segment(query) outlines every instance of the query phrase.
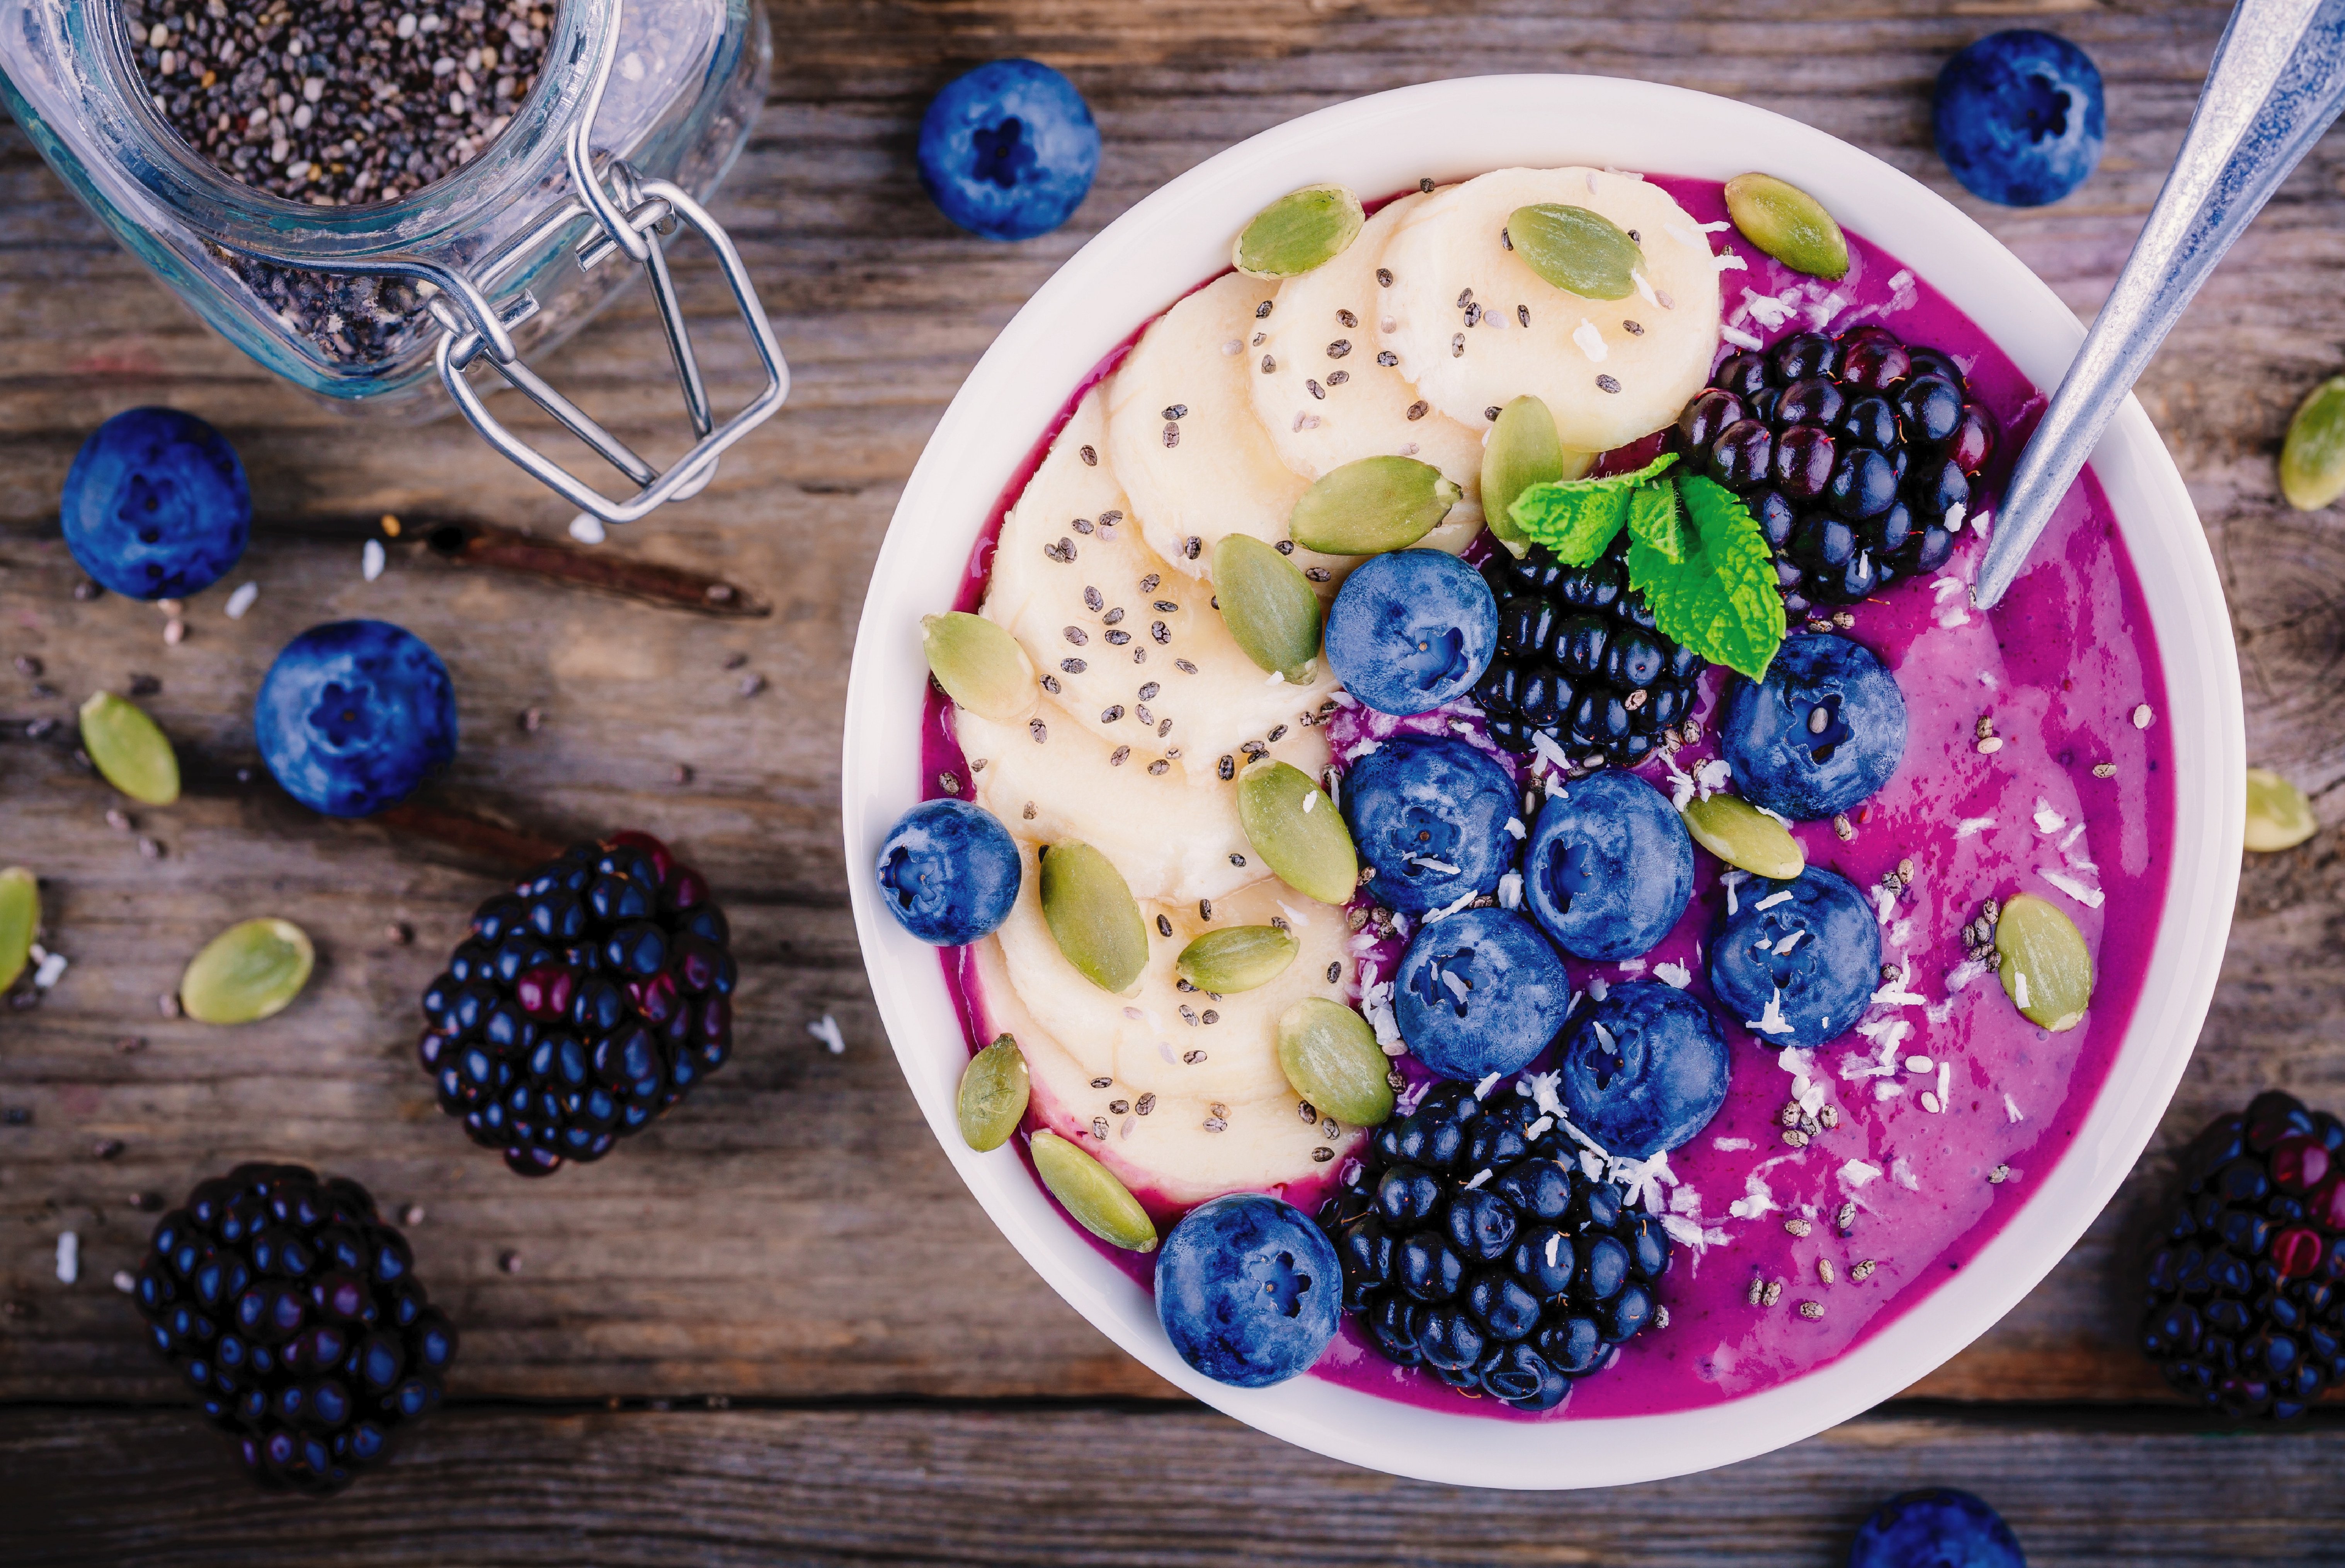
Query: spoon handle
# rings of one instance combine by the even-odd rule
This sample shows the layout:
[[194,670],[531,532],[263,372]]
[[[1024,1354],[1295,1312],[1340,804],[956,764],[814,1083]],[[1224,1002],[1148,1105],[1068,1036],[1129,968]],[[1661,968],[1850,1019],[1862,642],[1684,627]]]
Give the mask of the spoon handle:
[[2014,471],[1972,599],[1982,609],[1995,606],[2019,574],[2031,549],[2132,386],[2212,269],[2345,105],[2345,0],[2239,0],[2222,36],[2181,148],[2127,261]]

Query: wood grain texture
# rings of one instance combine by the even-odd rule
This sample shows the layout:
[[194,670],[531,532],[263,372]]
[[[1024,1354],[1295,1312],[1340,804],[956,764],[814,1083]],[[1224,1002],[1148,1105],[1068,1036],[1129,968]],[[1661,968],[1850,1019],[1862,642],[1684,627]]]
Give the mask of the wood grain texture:
[[[1521,68],[1642,76],[1744,98],[1845,137],[1954,198],[2086,313],[2102,299],[2175,150],[2226,5],[1673,0],[1631,9],[1589,0],[1192,0],[1152,5],[827,2],[774,8],[779,57],[772,105],[716,207],[753,267],[796,376],[790,407],[734,455],[706,494],[609,546],[737,581],[775,606],[770,619],[716,622],[396,552],[381,581],[360,581],[358,541],[381,512],[476,519],[558,537],[567,512],[453,423],[389,428],[352,423],[269,379],[200,327],[72,203],[12,127],[0,135],[0,655],[39,657],[55,697],[1,666],[0,857],[42,871],[52,942],[75,966],[36,1011],[0,1013],[0,1103],[33,1115],[0,1132],[1,1400],[148,1400],[168,1392],[109,1276],[134,1264],[151,1219],[129,1206],[249,1156],[298,1157],[360,1177],[389,1205],[427,1208],[413,1237],[424,1276],[465,1327],[461,1397],[1094,1397],[1164,1391],[1056,1299],[993,1234],[929,1139],[888,1056],[855,952],[836,816],[840,708],[862,586],[903,479],[959,380],[1016,308],[1085,238],[1155,186],[1249,133],[1355,94],[1442,76]],[[439,1117],[411,1055],[415,997],[494,880],[492,856],[372,825],[325,822],[291,805],[254,769],[249,703],[274,650],[310,623],[357,614],[399,620],[431,640],[457,673],[464,744],[428,802],[553,839],[640,824],[708,867],[735,920],[744,971],[739,1057],[666,1122],[598,1166],[524,1186]],[[2250,755],[2317,789],[2329,821],[2345,820],[2345,726],[2336,667],[2345,638],[2345,527],[2279,504],[2271,459],[2300,390],[2336,369],[2344,332],[2345,140],[2325,139],[2193,307],[2140,389],[2191,484],[2226,577],[2247,667]],[[157,610],[112,597],[81,604],[53,514],[64,470],[86,431],[118,408],[167,401],[225,429],[249,464],[260,517],[235,581],[261,585],[252,614],[228,622],[218,589],[190,603],[187,642],[165,647]],[[2217,1004],[2158,1148],[2270,1082],[2345,1108],[2345,1052],[2328,1023],[2345,1009],[2345,870],[2335,833],[2250,868]],[[1100,185],[1067,231],[1013,248],[960,236],[920,196],[909,155],[925,98],[961,67],[1018,53],[1070,69],[1092,99],[1108,141]],[[1955,190],[1927,147],[1928,85],[1945,53],[1995,25],[2046,20],[2094,53],[2108,82],[2111,147],[2078,197],[2039,213],[1988,209]],[[2155,1399],[2156,1380],[2131,1349],[2130,1240],[2157,1200],[2165,1155],[2157,1151],[2076,1252],[2015,1313],[1921,1390],[1974,1400]],[[135,812],[160,861],[103,821],[111,794],[24,728],[140,671],[201,788],[169,810]],[[219,926],[263,911],[299,921],[320,943],[320,975],[297,1006],[264,1025],[218,1031],[157,1014],[186,956]],[[664,351],[647,306],[631,295],[545,369],[643,450],[674,451]],[[696,320],[715,329],[728,310],[711,268],[681,248],[676,267]],[[746,360],[716,333],[703,357],[720,403],[746,391]],[[84,1238],[81,1283],[57,1284],[52,1249],[62,1228]],[[806,1031],[827,1013],[848,1044],[832,1057]]]

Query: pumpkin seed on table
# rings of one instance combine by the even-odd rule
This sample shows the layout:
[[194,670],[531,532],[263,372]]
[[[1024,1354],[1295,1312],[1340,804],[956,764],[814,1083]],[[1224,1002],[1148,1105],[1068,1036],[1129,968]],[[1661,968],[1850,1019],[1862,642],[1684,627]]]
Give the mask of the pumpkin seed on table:
[[2251,768],[2247,770],[2247,817],[2244,847],[2250,851],[2269,852],[2286,850],[2308,840],[2318,831],[2319,825],[2307,797],[2294,783],[2269,770]]
[[2323,382],[2308,395],[2291,419],[2279,461],[2279,473],[2282,494],[2291,506],[2303,511],[2325,508],[2345,494],[2345,375]]
[[78,712],[82,746],[103,778],[120,792],[148,806],[167,806],[175,802],[181,789],[178,766],[170,742],[152,718],[132,702],[111,692],[99,691],[85,702]]
[[1148,937],[1144,921],[1124,879],[1104,854],[1085,843],[1071,841],[1042,848],[1041,856],[1040,900],[1045,921],[1063,957],[1089,980],[1114,994],[1132,993],[1148,961]]
[[1846,236],[1826,209],[1810,194],[1773,176],[1750,172],[1726,182],[1723,192],[1730,217],[1741,235],[1766,254],[1795,270],[1829,280],[1844,278],[1850,266]]
[[2083,936],[2070,918],[2048,901],[2031,894],[2017,894],[2002,904],[1995,932],[2002,984],[2024,1015],[2055,1033],[2073,1028],[2084,1018],[2094,983],[2091,959]]
[[1644,261],[1639,245],[1609,219],[1585,208],[1544,202],[1515,209],[1509,216],[1505,237],[1514,250],[1542,280],[1556,287],[1586,299],[1609,300],[1627,298],[1635,290],[1635,273]]
[[19,866],[0,870],[0,993],[5,993],[15,983],[29,962],[30,949],[39,928],[40,910],[37,880],[32,872]]
[[1680,813],[1694,841],[1729,865],[1775,881],[1797,879],[1805,869],[1804,851],[1784,825],[1740,797],[1720,793],[1689,802]]
[[1504,405],[1485,443],[1480,475],[1481,498],[1486,522],[1495,537],[1518,558],[1527,554],[1530,542],[1509,514],[1511,507],[1523,491],[1535,484],[1582,477],[1593,463],[1593,454],[1568,450],[1562,446],[1552,414],[1543,400],[1525,394]]
[[1294,277],[1313,270],[1343,253],[1358,235],[1366,219],[1358,197],[1338,185],[1315,185],[1293,191],[1270,203],[1252,219],[1233,244],[1233,266],[1249,276],[1269,280]]
[[1002,1146],[1021,1124],[1030,1099],[1030,1075],[1025,1060],[1012,1035],[1005,1033],[970,1058],[958,1086],[957,1121],[962,1136],[971,1149],[984,1153]]
[[1403,549],[1417,543],[1443,520],[1462,497],[1463,490],[1431,465],[1408,456],[1386,455],[1364,458],[1341,465],[1320,477],[1296,502],[1289,516],[1289,533],[1295,544],[1326,555],[1368,555]]
[[1396,1097],[1387,1078],[1388,1064],[1367,1023],[1353,1009],[1326,998],[1309,998],[1294,1003],[1279,1018],[1276,1039],[1278,1060],[1288,1083],[1304,1101],[1344,1124],[1365,1127],[1383,1124],[1396,1108]]
[[1153,1250],[1159,1239],[1153,1222],[1125,1185],[1094,1157],[1052,1131],[1036,1131],[1029,1144],[1037,1170],[1046,1186],[1073,1218],[1098,1237],[1123,1249],[1143,1252]]
[[982,616],[961,611],[925,616],[921,622],[925,658],[939,684],[958,705],[996,722],[1011,722],[1023,717],[1036,705],[1038,686],[1035,671],[1026,653],[1008,630]]
[[1248,766],[1238,779],[1238,808],[1242,827],[1253,849],[1276,876],[1308,897],[1340,907],[1350,899],[1358,880],[1358,862],[1353,840],[1339,810],[1308,776],[1288,764],[1263,756]]
[[1320,646],[1323,611],[1318,596],[1299,568],[1274,547],[1247,535],[1231,534],[1216,544],[1211,565],[1215,601],[1233,641],[1259,668],[1282,673],[1291,684],[1308,683]]
[[1176,974],[1202,991],[1217,994],[1232,994],[1254,989],[1277,977],[1291,965],[1300,952],[1300,942],[1289,932],[1269,925],[1229,927],[1203,933],[1186,945],[1176,960]]
[[269,1018],[289,1005],[306,985],[314,966],[314,948],[302,929],[284,920],[262,918],[243,921],[228,929],[205,946],[188,964],[180,982],[179,997],[186,1014],[202,1023],[233,1025]]

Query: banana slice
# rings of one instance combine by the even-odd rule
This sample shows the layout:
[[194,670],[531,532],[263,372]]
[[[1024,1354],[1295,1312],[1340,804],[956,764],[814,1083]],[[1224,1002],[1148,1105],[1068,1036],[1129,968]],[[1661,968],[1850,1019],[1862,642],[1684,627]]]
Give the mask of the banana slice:
[[[1664,190],[1637,178],[1584,168],[1497,170],[1433,195],[1406,214],[1386,245],[1382,265],[1394,275],[1379,342],[1435,409],[1472,425],[1518,394],[1537,394],[1551,410],[1566,448],[1596,453],[1626,444],[1671,423],[1708,376],[1718,341],[1720,291],[1715,258],[1700,228]],[[1619,300],[1588,300],[1548,284],[1501,242],[1512,211],[1539,202],[1586,208],[1635,235],[1645,259],[1637,291]]]
[[[1244,533],[1274,545],[1288,538],[1287,517],[1309,482],[1284,463],[1255,415],[1248,381],[1248,342],[1266,327],[1256,312],[1272,304],[1278,286],[1232,272],[1183,299],[1149,329],[1107,383],[1108,453],[1151,546],[1177,569],[1195,577],[1206,576],[1214,545],[1228,533]],[[1296,565],[1334,569],[1348,562],[1297,551]]]
[[1379,209],[1350,246],[1333,261],[1279,284],[1273,307],[1246,353],[1254,407],[1284,465],[1313,480],[1361,457],[1398,454],[1426,461],[1463,488],[1469,502],[1478,497],[1483,432],[1434,410],[1396,365],[1384,363],[1377,340],[1388,291],[1378,280],[1386,241],[1408,214],[1434,197],[1414,191]]
[[[1199,899],[1220,900],[1269,874],[1253,851],[1237,815],[1235,787],[1214,779],[1209,762],[1196,785],[1174,768],[1154,775],[1137,751],[1117,763],[1112,742],[1082,728],[1057,705],[1045,700],[1032,716],[1047,738],[1038,744],[1028,721],[1004,726],[967,710],[955,710],[956,737],[971,765],[978,802],[1005,824],[1020,840],[1030,843],[1078,840],[1100,849],[1122,871],[1136,898],[1193,907]],[[1315,776],[1329,760],[1325,730],[1292,726],[1270,753]]]
[[1112,746],[1131,747],[1127,766],[1136,773],[1164,759],[1177,777],[1216,783],[1219,759],[1284,727],[1292,735],[1339,685],[1324,656],[1311,682],[1298,686],[1274,680],[1238,650],[1203,583],[1177,573],[1142,537],[1106,450],[1102,393],[1087,393],[1004,522],[981,611],[1017,636],[1072,719]]
[[[1275,1091],[1244,1098],[1193,1082],[1176,1089],[1142,1090],[1114,1076],[1114,1062],[1096,1051],[1071,1052],[1061,1034],[1042,1025],[1012,984],[1002,942],[989,937],[974,949],[980,1003],[989,1033],[1010,1033],[1030,1065],[1033,1109],[1041,1121],[1100,1159],[1152,1208],[1184,1208],[1232,1190],[1276,1190],[1282,1184],[1328,1175],[1364,1141],[1364,1132],[1345,1125],[1333,1137],[1300,1117],[1300,1101],[1282,1079]],[[1230,1026],[1225,1023],[1192,1031],[1180,1024],[1184,1033],[1217,1033]]]

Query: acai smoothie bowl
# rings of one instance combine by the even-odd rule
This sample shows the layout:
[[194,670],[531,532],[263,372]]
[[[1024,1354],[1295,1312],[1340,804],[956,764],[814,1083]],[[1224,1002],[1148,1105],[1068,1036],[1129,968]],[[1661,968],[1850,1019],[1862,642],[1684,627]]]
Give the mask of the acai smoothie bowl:
[[2188,1056],[2211,993],[2235,891],[2245,788],[2238,680],[2218,583],[2189,501],[2147,418],[2129,402],[2002,605],[1971,601],[2002,481],[2082,332],[2051,292],[1973,222],[1880,161],[1790,120],[1682,89],[1592,77],[1510,76],[1432,84],[1344,104],[1258,135],[1157,191],[1083,248],[1010,323],[955,399],[912,476],[876,566],[849,686],[843,811],[859,938],[896,1054],[942,1146],[1012,1245],[1095,1325],[1169,1381],[1259,1429],[1355,1464],[1450,1483],[1555,1489],[1630,1482],[1727,1463],[1808,1436],[1908,1387],[1989,1328],[2072,1246],[2146,1144]]

